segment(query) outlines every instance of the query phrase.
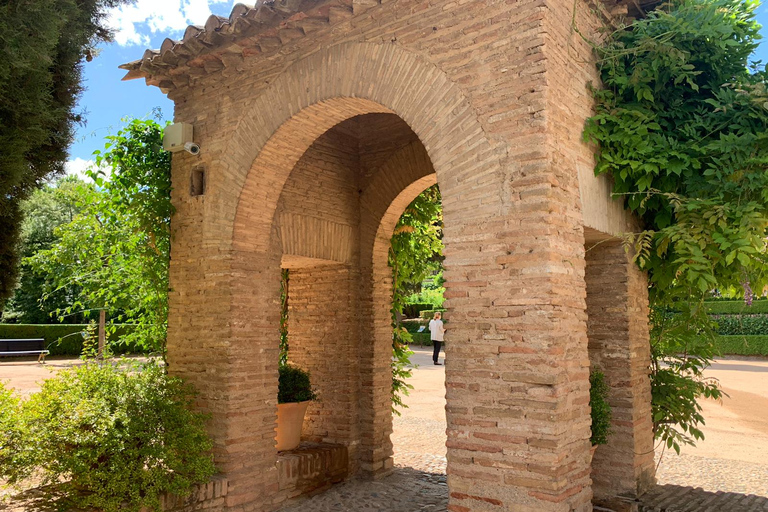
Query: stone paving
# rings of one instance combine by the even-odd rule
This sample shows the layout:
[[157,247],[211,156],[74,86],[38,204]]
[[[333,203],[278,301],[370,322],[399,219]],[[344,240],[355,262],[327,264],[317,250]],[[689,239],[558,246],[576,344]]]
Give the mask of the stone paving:
[[768,498],[761,496],[742,494],[730,492],[708,492],[700,489],[676,485],[664,485],[657,487],[642,497],[642,503],[639,508],[640,512],[768,512]]
[[337,512],[372,511],[376,510],[391,512],[447,512],[448,493],[445,475],[434,474],[407,467],[397,466],[391,475],[375,481],[352,480],[335,486],[329,490],[309,498],[297,500],[290,505],[282,508],[280,512]]
[[673,452],[665,454],[657,472],[657,483],[662,484],[671,484],[682,486],[700,487],[707,491],[737,493],[758,495],[768,499],[768,463],[762,464],[737,460],[719,459],[704,457],[700,457],[688,454],[677,455]]

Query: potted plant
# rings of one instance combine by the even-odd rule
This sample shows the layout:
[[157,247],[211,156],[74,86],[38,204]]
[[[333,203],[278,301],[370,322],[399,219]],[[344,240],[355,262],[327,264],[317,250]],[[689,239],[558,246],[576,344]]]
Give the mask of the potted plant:
[[611,407],[608,402],[609,388],[603,372],[596,370],[590,374],[590,388],[591,426],[591,436],[590,440],[592,446],[590,459],[593,457],[596,450],[599,445],[607,443],[607,439],[610,434],[611,426]]
[[281,451],[294,449],[300,444],[301,432],[305,413],[310,402],[317,398],[316,394],[311,387],[310,373],[298,367],[288,364],[279,366],[278,399],[277,426],[276,431],[277,450]]

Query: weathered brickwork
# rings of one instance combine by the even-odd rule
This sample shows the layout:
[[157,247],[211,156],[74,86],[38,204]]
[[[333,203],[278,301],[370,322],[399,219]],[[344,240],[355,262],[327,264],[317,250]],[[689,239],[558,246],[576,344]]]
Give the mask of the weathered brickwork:
[[349,460],[346,446],[339,445],[303,443],[298,449],[281,453],[277,459],[279,492],[272,498],[275,505],[281,504],[287,500],[306,494],[319,492],[335,483],[341,482],[347,477],[349,470]]
[[640,272],[620,243],[587,244],[586,268],[589,351],[592,367],[604,372],[611,389],[609,400],[612,410],[612,431],[607,444],[598,448],[592,463],[593,488],[596,500],[608,504],[618,496],[637,497],[653,486],[654,458],[649,378],[650,350],[647,321],[648,316],[647,281],[645,275]]
[[[626,230],[629,221],[607,194],[607,184],[591,176],[592,153],[579,136],[592,104],[585,83],[595,78],[590,50],[570,25],[575,7],[578,29],[589,36],[610,16],[601,7],[581,0],[458,1],[388,0],[279,1],[250,11],[238,5],[230,21],[211,19],[203,32],[190,28],[183,44],[164,43],[162,55],[149,54],[129,72],[165,89],[176,103],[175,120],[193,124],[201,155],[176,154],[173,161],[174,203],[169,350],[170,371],[189,379],[200,391],[199,405],[211,412],[216,459],[230,483],[224,505],[228,510],[259,511],[273,508],[279,489],[274,436],[280,267],[292,267],[291,320],[296,336],[290,358],[314,371],[324,401],[312,407],[304,434],[309,438],[348,445],[352,467],[375,477],[392,468],[389,309],[392,280],[386,262],[389,236],[405,206],[428,185],[439,182],[444,204],[447,305],[450,321],[446,358],[449,509],[453,512],[514,510],[521,511],[590,511],[587,298],[584,225],[606,234]],[[207,189],[203,196],[188,195],[191,170],[205,170]]]

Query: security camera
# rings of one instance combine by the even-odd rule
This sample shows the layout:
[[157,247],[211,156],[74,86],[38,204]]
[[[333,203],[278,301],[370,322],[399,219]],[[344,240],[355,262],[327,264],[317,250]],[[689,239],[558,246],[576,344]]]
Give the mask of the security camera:
[[199,145],[193,142],[186,142],[184,145],[184,150],[191,154],[192,155],[197,155],[200,153],[200,149]]

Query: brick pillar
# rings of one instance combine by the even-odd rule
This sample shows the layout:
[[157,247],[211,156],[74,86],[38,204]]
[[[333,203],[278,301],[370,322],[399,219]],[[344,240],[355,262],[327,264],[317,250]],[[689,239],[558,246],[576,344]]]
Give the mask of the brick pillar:
[[369,265],[363,265],[361,270],[360,333],[359,367],[360,371],[360,427],[361,431],[360,468],[370,477],[376,478],[387,475],[393,467],[393,447],[390,437],[392,430],[391,396],[392,376],[391,370],[392,348],[392,335],[390,321],[390,309],[392,302],[392,287],[391,270],[386,264],[386,252],[382,263],[373,268]]
[[227,253],[206,252],[195,245],[191,236],[177,236],[172,247],[171,284],[168,344],[169,372],[186,379],[199,393],[197,405],[211,416],[208,426],[214,445],[216,467],[227,479],[226,508],[254,512],[272,510],[271,497],[277,490],[276,454],[274,436],[276,415],[279,312],[280,261],[277,252],[265,253],[231,251]]
[[647,277],[634,264],[620,243],[604,242],[589,248],[586,254],[587,265],[586,272],[589,351],[591,366],[604,372],[611,389],[609,400],[612,407],[612,431],[607,444],[599,447],[592,463],[593,489],[596,501],[607,504],[618,495],[637,497],[654,484],[654,465],[650,382],[648,377],[650,354],[648,327],[648,304]]

